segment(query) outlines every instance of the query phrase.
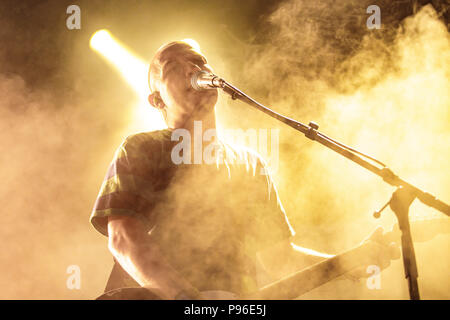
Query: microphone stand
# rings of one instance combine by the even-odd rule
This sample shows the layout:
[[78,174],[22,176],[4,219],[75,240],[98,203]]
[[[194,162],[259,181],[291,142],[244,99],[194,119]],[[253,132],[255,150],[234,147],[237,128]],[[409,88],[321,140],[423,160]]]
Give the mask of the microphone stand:
[[379,176],[387,183],[393,186],[397,187],[390,200],[379,210],[374,213],[374,218],[379,218],[383,210],[389,205],[397,218],[401,232],[401,243],[405,276],[408,282],[409,295],[411,300],[419,300],[420,297],[417,278],[418,278],[417,266],[414,248],[410,230],[409,215],[409,207],[416,197],[423,203],[449,216],[450,216],[450,206],[438,199],[434,196],[405,181],[398,176],[383,163],[371,157],[345,145],[325,135],[318,131],[319,126],[313,122],[306,125],[271,110],[253,99],[235,87],[218,77],[214,77],[211,81],[211,87],[216,87],[220,88],[234,100],[238,99],[248,104],[291,127],[303,133],[306,137],[327,147],[340,154]]

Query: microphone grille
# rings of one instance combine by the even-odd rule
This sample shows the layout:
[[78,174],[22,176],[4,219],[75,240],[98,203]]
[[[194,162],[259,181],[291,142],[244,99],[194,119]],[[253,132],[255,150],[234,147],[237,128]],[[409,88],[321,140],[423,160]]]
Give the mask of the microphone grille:
[[199,78],[203,75],[208,75],[209,73],[205,71],[200,71],[195,73],[194,73],[191,78],[191,86],[196,90],[201,90],[203,89],[198,83]]

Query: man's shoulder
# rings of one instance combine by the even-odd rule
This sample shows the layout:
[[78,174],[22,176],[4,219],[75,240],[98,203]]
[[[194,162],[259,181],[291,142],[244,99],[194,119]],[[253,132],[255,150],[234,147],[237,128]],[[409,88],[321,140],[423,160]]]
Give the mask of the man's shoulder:
[[122,152],[126,152],[128,154],[136,154],[152,152],[157,152],[161,151],[162,146],[168,141],[170,141],[171,133],[167,128],[163,130],[159,130],[146,132],[133,133],[124,138],[119,148]]
[[159,130],[144,132],[140,132],[131,134],[126,137],[125,138],[122,143],[123,146],[138,147],[152,142],[157,143],[161,143],[165,141],[170,140],[171,131],[167,129]]

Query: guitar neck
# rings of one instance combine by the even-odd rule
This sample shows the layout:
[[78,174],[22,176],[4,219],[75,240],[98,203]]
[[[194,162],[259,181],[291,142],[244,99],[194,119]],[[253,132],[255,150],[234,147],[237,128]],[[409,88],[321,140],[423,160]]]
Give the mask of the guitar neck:
[[248,300],[288,300],[293,299],[344,274],[353,269],[363,265],[376,264],[385,248],[376,242],[369,241],[359,246],[349,250],[332,258],[322,261],[309,267],[294,273],[288,276],[261,288],[258,292],[241,297],[241,299]]
[[[281,300],[294,299],[301,295],[334,279],[360,266],[376,265],[380,265],[379,261],[390,259],[388,250],[385,246],[373,241],[367,241],[361,245],[340,254],[332,258],[323,261],[287,276],[262,288],[257,292],[242,297],[240,298],[250,300],[254,299],[273,300]],[[430,240],[440,234],[450,234],[450,219],[445,218],[443,219],[434,219],[415,221],[411,223],[411,230],[414,237],[414,242],[421,242]],[[395,241],[400,239],[400,234],[397,229],[384,235],[388,242]]]

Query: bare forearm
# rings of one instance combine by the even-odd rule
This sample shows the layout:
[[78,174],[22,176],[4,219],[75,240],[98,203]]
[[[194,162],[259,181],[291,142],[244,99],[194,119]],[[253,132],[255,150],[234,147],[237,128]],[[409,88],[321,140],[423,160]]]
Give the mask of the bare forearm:
[[127,273],[137,282],[142,286],[158,290],[163,296],[163,298],[173,299],[176,295],[182,291],[190,292],[194,295],[198,293],[175,269],[171,267],[155,243],[149,241],[148,234],[140,221],[131,217],[111,217],[108,222],[109,248],[111,252]]
[[191,286],[178,272],[171,267],[159,250],[155,245],[130,244],[120,252],[116,251],[113,254],[120,264],[131,277],[142,286],[158,289],[164,294],[166,298],[172,299],[180,292]]

